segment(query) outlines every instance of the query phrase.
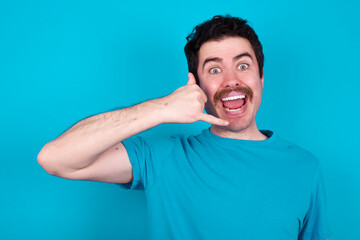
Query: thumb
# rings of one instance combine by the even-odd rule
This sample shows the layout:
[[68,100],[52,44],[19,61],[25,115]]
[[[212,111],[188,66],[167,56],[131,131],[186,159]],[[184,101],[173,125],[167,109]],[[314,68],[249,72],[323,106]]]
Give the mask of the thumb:
[[187,85],[194,84],[196,84],[196,80],[194,76],[190,71],[188,74],[188,80]]

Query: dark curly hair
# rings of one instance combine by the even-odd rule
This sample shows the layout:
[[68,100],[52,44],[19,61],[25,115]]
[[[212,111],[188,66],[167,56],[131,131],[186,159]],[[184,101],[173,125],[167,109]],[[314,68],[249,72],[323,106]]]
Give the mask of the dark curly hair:
[[201,46],[206,42],[212,40],[219,40],[223,38],[228,36],[233,37],[241,37],[247,39],[250,43],[255,53],[256,58],[258,63],[260,77],[262,77],[263,72],[264,56],[261,44],[254,30],[248,25],[246,20],[237,17],[233,17],[229,15],[222,16],[220,15],[215,15],[212,19],[198,25],[194,28],[190,34],[186,37],[187,43],[184,49],[187,60],[189,72],[193,73],[195,77],[198,85],[199,81],[197,73],[198,63],[198,52]]

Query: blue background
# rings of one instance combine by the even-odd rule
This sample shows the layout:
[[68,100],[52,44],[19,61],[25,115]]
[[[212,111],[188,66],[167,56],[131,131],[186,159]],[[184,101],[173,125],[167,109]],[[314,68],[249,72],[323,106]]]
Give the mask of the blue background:
[[[230,14],[248,19],[259,36],[264,48],[265,58],[265,85],[262,105],[257,117],[258,126],[262,129],[269,129],[313,152],[321,160],[328,198],[328,213],[333,232],[333,239],[360,239],[360,163],[358,155],[359,145],[359,86],[358,64],[360,35],[359,30],[359,1],[352,0],[334,1],[256,1],[130,1],[20,1],[0,0],[0,131],[0,179],[1,185],[0,208],[0,239],[144,239],[146,235],[146,207],[143,193],[123,191],[113,184],[66,180],[48,175],[37,163],[36,156],[44,144],[55,138],[76,122],[88,116],[120,107],[127,106],[149,99],[167,95],[187,82],[187,67],[183,49],[186,42],[185,38],[195,25],[217,14]],[[159,126],[144,133],[146,135],[163,135],[198,132],[209,125],[200,122],[193,124],[171,124]]]

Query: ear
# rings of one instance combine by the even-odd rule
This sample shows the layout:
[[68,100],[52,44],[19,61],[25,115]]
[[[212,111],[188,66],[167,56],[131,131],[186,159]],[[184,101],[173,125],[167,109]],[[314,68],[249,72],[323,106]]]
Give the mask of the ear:
[[264,87],[264,69],[262,69],[262,75],[261,79],[262,87]]

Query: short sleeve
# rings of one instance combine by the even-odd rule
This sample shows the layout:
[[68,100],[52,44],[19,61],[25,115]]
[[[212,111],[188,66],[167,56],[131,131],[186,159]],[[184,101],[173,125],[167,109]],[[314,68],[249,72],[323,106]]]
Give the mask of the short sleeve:
[[300,231],[298,240],[322,240],[329,239],[330,233],[331,235],[331,230],[328,221],[327,214],[326,197],[323,180],[320,171],[318,170],[315,175],[313,183],[312,188],[311,198],[308,211],[303,221]]
[[161,171],[162,167],[165,163],[172,149],[173,142],[170,138],[156,139],[148,139],[140,137],[132,137],[134,138],[127,139],[122,142],[124,145],[126,150],[129,157],[130,162],[132,166],[133,180],[131,183],[125,184],[116,184],[123,189],[138,190],[145,190],[154,182],[156,177]]

